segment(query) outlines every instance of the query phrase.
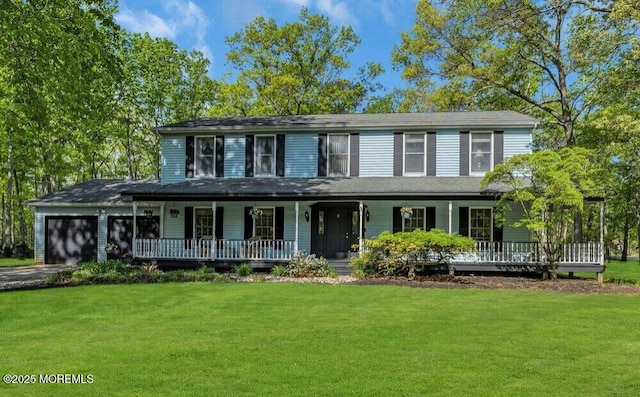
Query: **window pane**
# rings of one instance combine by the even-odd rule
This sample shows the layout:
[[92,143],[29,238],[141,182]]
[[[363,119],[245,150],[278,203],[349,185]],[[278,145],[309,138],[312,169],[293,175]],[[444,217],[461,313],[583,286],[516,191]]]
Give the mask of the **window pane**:
[[471,135],[471,149],[470,158],[471,172],[474,173],[485,173],[491,170],[491,133],[475,133]]
[[196,144],[195,152],[196,158],[196,176],[214,176],[215,154],[215,137],[196,137]]
[[417,173],[424,174],[425,153],[424,144],[425,146],[424,138],[424,134],[405,134],[405,173]]
[[213,233],[213,213],[211,208],[196,208],[195,211],[194,221],[195,227],[195,238],[199,239],[205,237],[212,237]]
[[271,136],[266,137],[256,137],[256,145],[255,149],[256,155],[256,167],[255,174],[261,176],[273,176],[275,173],[275,158],[274,154],[275,150],[275,145],[274,143],[275,137]]
[[348,175],[349,149],[349,135],[328,135],[328,171],[329,175],[339,175],[344,176]]
[[478,209],[472,208],[470,211],[470,237],[471,237],[478,241],[491,241],[492,225],[492,211],[490,208]]
[[259,217],[255,219],[255,231],[254,235],[259,237],[263,239],[274,239],[274,208],[261,208],[262,213]]
[[412,208],[413,212],[409,219],[403,219],[403,231],[408,232],[418,229],[425,230],[425,208]]

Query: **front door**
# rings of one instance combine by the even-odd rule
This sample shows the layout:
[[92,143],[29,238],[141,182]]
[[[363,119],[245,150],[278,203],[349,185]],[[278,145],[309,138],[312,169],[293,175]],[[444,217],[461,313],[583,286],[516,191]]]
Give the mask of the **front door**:
[[315,206],[312,211],[312,244],[311,251],[317,255],[327,258],[338,258],[346,256],[351,249],[353,244],[357,244],[359,235],[358,231],[359,227],[359,223],[357,205],[340,203],[332,205],[327,204]]

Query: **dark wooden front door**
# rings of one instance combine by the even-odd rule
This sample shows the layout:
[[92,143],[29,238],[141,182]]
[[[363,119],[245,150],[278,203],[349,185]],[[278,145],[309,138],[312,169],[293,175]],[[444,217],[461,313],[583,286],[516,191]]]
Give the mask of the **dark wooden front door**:
[[353,244],[357,244],[359,235],[358,232],[359,224],[357,206],[353,204],[340,204],[331,205],[318,205],[313,208],[312,213],[312,244],[311,251],[317,255],[327,258],[336,258],[342,255],[346,255],[350,251]]

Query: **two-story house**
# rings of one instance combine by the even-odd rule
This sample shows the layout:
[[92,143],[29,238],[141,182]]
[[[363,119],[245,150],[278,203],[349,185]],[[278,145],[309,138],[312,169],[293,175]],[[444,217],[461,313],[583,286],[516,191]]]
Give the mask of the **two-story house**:
[[[329,258],[345,258],[363,248],[363,239],[387,230],[402,231],[437,228],[475,238],[479,247],[471,254],[458,257],[456,269],[502,270],[505,264],[540,263],[543,259],[526,229],[512,226],[523,214],[515,207],[507,216],[507,223],[499,228],[494,223],[495,190],[489,195],[478,187],[483,175],[504,159],[531,151],[532,131],[539,125],[539,120],[513,111],[495,112],[360,114],[260,117],[212,118],[192,120],[156,128],[162,139],[162,178],[158,181],[92,180],[29,202],[36,210],[36,262],[75,262],[131,252],[137,259],[176,262],[192,261],[225,264],[249,262],[256,266],[287,261],[301,251]],[[601,241],[568,247],[564,270],[603,270]]]

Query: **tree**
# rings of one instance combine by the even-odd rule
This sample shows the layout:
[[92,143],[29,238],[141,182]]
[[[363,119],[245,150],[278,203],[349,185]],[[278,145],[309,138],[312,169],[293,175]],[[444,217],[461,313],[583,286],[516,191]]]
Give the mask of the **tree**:
[[604,75],[616,66],[619,58],[636,35],[638,19],[624,18],[619,14],[637,11],[637,2],[630,0],[616,1],[580,0],[509,0],[492,2],[469,0],[443,0],[439,6],[428,0],[421,0],[416,7],[416,23],[410,32],[403,32],[401,42],[393,51],[394,66],[402,69],[402,76],[413,85],[406,97],[412,101],[403,108],[449,110],[472,109],[513,109],[531,113],[547,121],[546,126],[556,126],[560,136],[547,136],[556,143],[545,142],[546,146],[562,146],[575,144],[575,122],[589,112],[594,103],[589,94]]
[[481,183],[481,189],[488,190],[498,186],[507,190],[501,194],[496,206],[498,223],[504,223],[504,212],[509,209],[511,204],[520,206],[525,216],[513,225],[527,228],[541,247],[545,255],[552,278],[556,278],[557,264],[562,254],[562,245],[570,241],[572,237],[571,232],[575,214],[583,212],[585,199],[602,197],[602,192],[598,191],[597,176],[598,172],[592,165],[593,153],[586,149],[578,147],[562,148],[560,151],[544,150],[528,154],[515,156],[495,166],[494,170],[486,174]]
[[[300,21],[278,26],[275,20],[258,17],[243,30],[226,39],[231,49],[227,55],[228,62],[235,71],[235,81],[222,83],[218,99],[221,103],[217,106],[231,114],[254,115],[288,115],[354,112],[362,108],[369,95],[380,87],[374,80],[384,71],[379,64],[371,63],[360,67],[356,76],[345,76],[350,64],[347,58],[361,41],[350,27],[337,28],[330,25],[328,18],[310,13],[304,7],[299,16]],[[214,108],[212,113],[221,113]]]

